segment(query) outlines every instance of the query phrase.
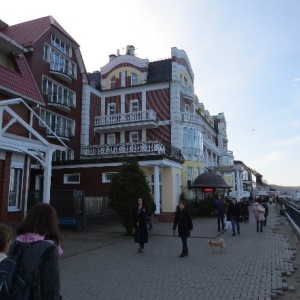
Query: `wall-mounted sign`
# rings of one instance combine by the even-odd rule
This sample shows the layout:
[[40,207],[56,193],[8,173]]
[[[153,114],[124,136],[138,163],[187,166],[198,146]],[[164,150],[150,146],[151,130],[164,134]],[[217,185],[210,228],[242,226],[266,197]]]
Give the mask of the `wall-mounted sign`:
[[211,188],[204,188],[204,192],[213,192],[213,189]]

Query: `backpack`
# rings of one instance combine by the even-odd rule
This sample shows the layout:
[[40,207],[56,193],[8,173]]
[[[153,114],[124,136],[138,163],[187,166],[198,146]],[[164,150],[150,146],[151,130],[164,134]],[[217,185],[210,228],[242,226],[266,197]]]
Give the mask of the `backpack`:
[[[17,241],[14,244],[13,249],[11,255],[10,255],[0,262],[0,300],[27,300],[39,298],[36,294],[37,292],[39,295],[39,276],[37,281],[37,279],[29,278],[31,274],[29,271],[27,274],[25,266],[26,262],[22,260],[23,256],[27,257],[31,254],[29,249],[34,247],[31,246],[38,243],[37,248],[38,253],[35,253],[41,258],[42,254],[48,249],[54,245],[48,242],[40,241],[28,244],[21,243]],[[30,265],[34,270],[39,268],[41,259],[34,259],[30,261]],[[28,260],[27,263],[28,266]]]
[[0,300],[25,300],[30,299],[31,295],[31,288],[24,271],[22,267],[21,260],[22,252],[21,247],[16,247],[14,253],[6,258],[0,262]]

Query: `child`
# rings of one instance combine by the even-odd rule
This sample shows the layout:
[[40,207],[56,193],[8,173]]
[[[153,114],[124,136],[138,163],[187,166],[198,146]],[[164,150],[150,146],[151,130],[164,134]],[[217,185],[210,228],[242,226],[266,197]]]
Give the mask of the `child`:
[[5,254],[8,252],[13,235],[13,231],[11,227],[4,224],[0,224],[0,261],[1,261],[8,256]]

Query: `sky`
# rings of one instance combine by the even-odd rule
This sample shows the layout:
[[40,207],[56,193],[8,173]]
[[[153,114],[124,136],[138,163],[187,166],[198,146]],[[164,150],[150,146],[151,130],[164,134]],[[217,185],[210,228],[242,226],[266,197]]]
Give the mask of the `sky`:
[[85,65],[88,72],[98,71],[108,63],[109,54],[124,54],[126,45],[135,45],[137,57],[154,61],[171,57],[171,48],[175,47],[185,51],[190,61],[194,74],[194,92],[212,116],[224,112],[227,124],[228,150],[233,151],[234,158],[260,173],[269,184],[289,186],[300,186],[300,37],[300,0],[294,0],[142,0],[86,1],[79,5],[79,2],[67,0],[52,0],[46,5],[41,5],[40,0],[16,0],[12,2],[6,1],[1,4],[0,19],[10,25],[16,24],[50,15],[79,43]]

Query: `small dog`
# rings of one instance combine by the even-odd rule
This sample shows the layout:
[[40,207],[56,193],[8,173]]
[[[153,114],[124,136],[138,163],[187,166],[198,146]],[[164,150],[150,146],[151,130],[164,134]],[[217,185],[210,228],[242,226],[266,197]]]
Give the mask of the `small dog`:
[[218,240],[220,241],[212,240],[207,240],[207,245],[211,247],[211,252],[214,251],[214,248],[218,248],[219,246],[221,252],[224,249],[226,249],[224,240],[222,239]]

